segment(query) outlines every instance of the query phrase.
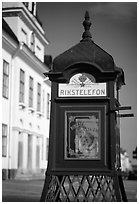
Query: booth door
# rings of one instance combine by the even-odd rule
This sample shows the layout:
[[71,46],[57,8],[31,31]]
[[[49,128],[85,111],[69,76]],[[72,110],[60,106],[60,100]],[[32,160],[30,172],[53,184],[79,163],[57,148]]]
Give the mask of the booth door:
[[56,164],[55,168],[60,170],[63,167],[71,170],[78,169],[83,170],[87,168],[108,168],[108,144],[109,140],[108,133],[108,128],[107,108],[108,107],[107,103],[88,103],[86,104],[82,103],[70,104],[72,103],[61,104],[57,104],[56,119],[55,137],[56,143],[56,147],[55,156]]

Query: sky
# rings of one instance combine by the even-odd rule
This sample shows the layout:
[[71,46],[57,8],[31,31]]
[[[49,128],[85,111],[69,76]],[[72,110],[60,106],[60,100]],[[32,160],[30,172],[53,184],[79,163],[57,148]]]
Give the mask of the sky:
[[82,39],[82,35],[84,31],[82,23],[84,20],[85,11],[88,10],[92,24],[90,30],[92,36],[92,40],[98,45],[112,56],[116,65],[124,70],[125,75],[125,79],[126,85],[121,87],[120,96],[120,100],[121,106],[131,106],[133,110],[127,111],[122,111],[119,113],[133,113],[134,117],[125,118],[121,118],[121,147],[127,151],[132,162],[135,163],[135,160],[132,159],[132,152],[137,145],[137,6],[136,2],[37,2],[37,10],[39,18],[43,24],[43,28],[45,32],[45,36],[49,42],[49,44],[46,48],[46,54],[50,55],[54,58],[68,49],[77,44]]

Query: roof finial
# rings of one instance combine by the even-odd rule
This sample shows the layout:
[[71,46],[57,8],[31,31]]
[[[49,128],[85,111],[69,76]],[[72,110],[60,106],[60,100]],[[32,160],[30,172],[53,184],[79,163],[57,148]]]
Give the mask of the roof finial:
[[83,22],[84,29],[85,31],[82,36],[83,40],[91,40],[92,36],[89,30],[91,25],[91,23],[89,13],[90,12],[86,11],[85,16],[85,20]]

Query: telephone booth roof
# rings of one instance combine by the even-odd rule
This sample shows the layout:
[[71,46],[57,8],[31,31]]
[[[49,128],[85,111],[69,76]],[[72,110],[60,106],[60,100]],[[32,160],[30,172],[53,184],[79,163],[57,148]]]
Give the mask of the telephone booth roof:
[[82,36],[82,40],[77,44],[55,58],[53,62],[53,71],[60,72],[62,72],[67,68],[75,64],[80,63],[85,63],[90,64],[97,67],[102,72],[114,72],[115,70],[114,60],[113,59],[111,55],[110,55],[96,44],[93,42],[92,37],[92,36],[89,30],[91,25],[91,23],[88,11],[86,11],[85,15],[85,19],[83,23],[84,29],[85,30]]
[[83,68],[82,71],[85,71],[86,67],[85,65],[87,65],[87,71],[91,73],[96,72],[99,79],[96,81],[111,80],[115,80],[119,74],[124,76],[123,74],[123,70],[116,67],[112,56],[109,54],[96,44],[94,42],[92,39],[92,36],[89,30],[91,25],[89,14],[90,13],[86,12],[85,17],[83,24],[85,30],[82,36],[82,40],[77,44],[61,54],[56,57],[53,61],[53,66],[51,72],[52,73],[59,73],[63,74],[67,70],[70,68],[75,67],[79,67],[84,66],[84,70]]
[[83,40],[79,42],[79,43],[63,53],[56,57],[53,62],[53,71],[58,71],[62,72],[64,69],[69,67],[75,64],[80,63],[86,63],[94,65],[92,66],[97,66],[103,72],[111,72],[115,71],[115,67],[113,58],[110,55],[97,45],[91,40]]

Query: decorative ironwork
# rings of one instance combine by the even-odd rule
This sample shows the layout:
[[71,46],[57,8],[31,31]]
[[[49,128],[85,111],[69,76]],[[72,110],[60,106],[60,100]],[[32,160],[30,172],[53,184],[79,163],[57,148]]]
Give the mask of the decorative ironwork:
[[46,193],[46,196],[45,201],[50,202],[52,201],[55,202],[103,202],[107,201],[108,202],[113,202],[117,201],[116,198],[114,187],[114,182],[112,177],[111,176],[107,176],[83,175],[85,176],[79,175],[78,176],[74,175],[56,176],[52,175],[54,176],[51,176],[49,185],[48,190]]
[[90,12],[86,11],[85,16],[85,21],[84,19],[83,24],[85,31],[82,36],[83,40],[91,40],[92,36],[89,30],[90,30],[91,23],[89,13]]
[[91,85],[97,82],[96,81],[96,80],[94,76],[87,73],[80,73],[73,75],[70,79],[70,80],[69,84],[72,85],[80,85],[81,87]]

